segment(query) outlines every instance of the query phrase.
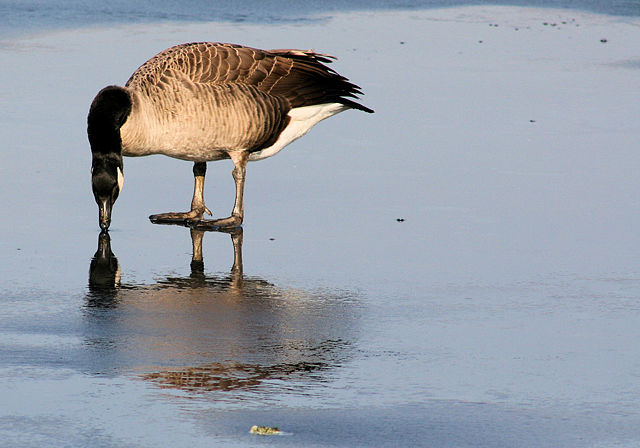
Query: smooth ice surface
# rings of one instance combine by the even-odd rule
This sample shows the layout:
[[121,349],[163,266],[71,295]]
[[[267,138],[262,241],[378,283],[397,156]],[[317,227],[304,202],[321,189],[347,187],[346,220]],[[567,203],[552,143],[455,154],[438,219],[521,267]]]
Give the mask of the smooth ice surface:
[[[323,20],[283,24],[173,23],[78,29],[0,40],[0,147],[0,446],[370,446],[599,447],[640,445],[640,272],[639,268],[640,170],[639,19],[535,8],[467,7],[438,10],[336,14]],[[90,154],[84,126],[90,100],[105,84],[123,84],[134,69],[157,52],[175,43],[202,40],[235,42],[265,48],[311,48],[340,57],[333,67],[364,88],[363,103],[377,111],[373,116],[351,110],[325,121],[273,158],[248,165],[244,234],[192,234],[182,227],[150,225],[148,214],[186,209],[192,193],[191,164],[162,157],[125,159],[125,188],[115,206],[109,244],[98,235],[97,209],[89,185]],[[226,217],[234,202],[230,163],[209,164],[205,193],[209,209]],[[287,435],[262,438],[248,433],[252,424],[279,426]],[[192,259],[192,238],[203,238],[204,265]]]

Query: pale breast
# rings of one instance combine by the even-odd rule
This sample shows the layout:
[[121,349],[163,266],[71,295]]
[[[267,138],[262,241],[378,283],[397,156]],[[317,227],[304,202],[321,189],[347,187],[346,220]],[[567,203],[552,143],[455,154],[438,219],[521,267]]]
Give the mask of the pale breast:
[[281,132],[289,122],[289,105],[285,99],[268,95],[251,86],[236,84],[225,84],[215,85],[194,83],[178,72],[166,74],[157,85],[143,86],[139,90],[132,90],[133,106],[131,114],[121,129],[124,156],[140,156],[152,154],[162,154],[180,159],[198,161],[216,160],[227,157],[229,151],[242,150],[257,151],[274,144]]

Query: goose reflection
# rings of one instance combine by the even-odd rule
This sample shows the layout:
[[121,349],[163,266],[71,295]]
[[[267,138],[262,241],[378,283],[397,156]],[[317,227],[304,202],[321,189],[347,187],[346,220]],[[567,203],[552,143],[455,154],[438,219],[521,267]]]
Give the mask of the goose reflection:
[[86,300],[87,337],[86,344],[93,353],[94,369],[102,373],[132,371],[160,387],[180,389],[193,392],[250,390],[258,392],[266,387],[272,392],[276,386],[289,393],[330,379],[332,372],[351,358],[354,351],[359,305],[353,294],[346,292],[310,292],[293,288],[281,288],[263,279],[244,276],[242,258],[243,229],[239,228],[224,232],[230,235],[233,246],[233,263],[229,273],[208,275],[204,269],[203,242],[206,231],[191,228],[192,257],[189,276],[165,276],[152,284],[140,285],[121,282],[120,265],[111,248],[111,240],[108,232],[101,232],[98,238],[98,248],[90,264],[89,291]]

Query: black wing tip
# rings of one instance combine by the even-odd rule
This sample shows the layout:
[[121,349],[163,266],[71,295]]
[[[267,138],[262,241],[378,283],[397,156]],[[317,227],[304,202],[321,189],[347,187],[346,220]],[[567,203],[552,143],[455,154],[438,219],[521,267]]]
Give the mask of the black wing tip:
[[374,110],[367,107],[354,101],[348,99],[342,98],[341,103],[351,108],[355,109],[360,110],[367,113],[375,113],[375,111]]
[[364,112],[372,114],[376,112],[372,109],[368,108],[364,106],[363,107],[363,108],[359,110],[365,111]]

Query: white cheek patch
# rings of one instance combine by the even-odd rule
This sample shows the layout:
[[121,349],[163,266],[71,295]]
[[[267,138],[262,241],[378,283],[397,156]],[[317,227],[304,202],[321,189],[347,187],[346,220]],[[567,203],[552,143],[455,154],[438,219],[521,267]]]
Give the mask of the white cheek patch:
[[122,192],[123,188],[124,181],[124,177],[121,169],[118,166],[117,170],[118,178],[118,184],[119,192]]

